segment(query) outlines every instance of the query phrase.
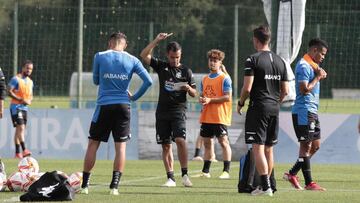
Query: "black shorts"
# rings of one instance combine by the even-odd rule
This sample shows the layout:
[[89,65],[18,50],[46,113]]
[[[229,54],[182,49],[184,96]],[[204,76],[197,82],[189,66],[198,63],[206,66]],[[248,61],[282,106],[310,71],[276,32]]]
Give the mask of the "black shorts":
[[321,131],[319,119],[317,114],[309,112],[305,112],[307,113],[303,115],[297,114],[292,114],[292,116],[293,124],[296,135],[299,142],[308,142],[316,140],[321,138]]
[[249,108],[246,115],[245,128],[245,140],[246,144],[257,144],[271,146],[277,144],[278,140],[277,141],[278,136],[279,122],[279,116],[277,115],[269,115],[267,114],[263,111],[257,111],[257,110],[253,108]]
[[200,132],[200,136],[208,138],[212,138],[217,137],[217,138],[222,137],[228,135],[227,126],[222,124],[216,124],[202,123],[201,125]]
[[94,139],[92,140],[107,142],[109,138],[111,132],[113,136],[114,142],[125,142],[131,138],[130,129],[130,106],[126,104],[112,104],[110,105],[105,105],[97,106],[94,113],[90,128],[89,133],[90,134],[89,139]]
[[27,123],[27,111],[21,110],[16,110],[16,112],[14,115],[13,112],[11,112],[11,116],[13,125],[15,127],[18,125],[26,125]]
[[186,139],[186,120],[185,113],[181,113],[181,116],[170,118],[166,118],[158,116],[156,118],[156,140],[158,144],[170,144],[178,137]]

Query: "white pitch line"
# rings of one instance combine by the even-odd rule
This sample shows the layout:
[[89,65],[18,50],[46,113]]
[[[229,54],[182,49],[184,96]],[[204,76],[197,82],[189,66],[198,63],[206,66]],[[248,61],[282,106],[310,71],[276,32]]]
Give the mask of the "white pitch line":
[[[161,175],[163,176],[158,176],[145,178],[130,180],[121,181],[120,184],[123,185],[129,185],[133,183],[150,181],[159,179],[166,178],[166,175]],[[328,189],[324,192],[360,192],[360,189]],[[101,184],[91,185],[92,188],[107,186],[110,184],[106,183],[99,183]],[[276,188],[280,191],[297,191],[293,188],[289,187],[290,188]],[[197,170],[189,172],[189,175],[193,174],[197,174],[203,171],[201,170]],[[215,167],[211,169],[214,171],[216,171],[223,168],[220,167]],[[181,176],[181,173],[176,173],[173,175],[177,176]],[[233,165],[231,165],[230,168],[233,168]],[[297,192],[301,192],[303,191],[299,191]],[[236,186],[237,185],[233,186],[236,187]],[[307,190],[302,190],[305,191]]]
[[[145,178],[130,180],[120,181],[121,186],[122,185],[125,184],[129,184],[139,182],[144,182],[154,180],[161,179],[166,177],[166,175],[161,175],[163,176],[158,176]],[[92,185],[90,186],[93,187],[106,186],[109,184],[101,183],[100,184]],[[203,171],[201,170],[196,170],[188,173],[189,175],[193,174],[197,174]],[[216,171],[217,170],[222,168],[220,167],[215,167],[211,169]],[[177,176],[181,176],[181,173],[176,173],[173,175]]]

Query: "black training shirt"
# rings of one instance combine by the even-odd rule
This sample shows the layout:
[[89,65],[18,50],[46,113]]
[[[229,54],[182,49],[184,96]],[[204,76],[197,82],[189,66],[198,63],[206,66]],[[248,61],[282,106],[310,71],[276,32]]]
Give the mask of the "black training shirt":
[[259,107],[263,107],[263,111],[264,110],[276,113],[279,109],[280,99],[280,85],[282,81],[288,81],[286,67],[284,61],[277,55],[271,51],[260,51],[248,57],[245,62],[244,75],[247,76],[254,76],[254,80],[250,94],[250,105]]
[[173,91],[174,83],[183,82],[187,82],[192,88],[196,88],[196,84],[191,69],[187,68],[186,66],[182,65],[176,68],[174,67],[170,67],[169,63],[163,61],[156,58],[151,58],[150,65],[158,75],[159,81],[159,96],[157,109],[157,113],[182,112],[186,111],[187,92],[182,90],[180,91]]

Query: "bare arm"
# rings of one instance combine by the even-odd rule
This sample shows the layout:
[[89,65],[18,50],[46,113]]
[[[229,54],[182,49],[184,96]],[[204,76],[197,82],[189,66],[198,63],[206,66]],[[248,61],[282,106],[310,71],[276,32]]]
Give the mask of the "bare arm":
[[173,34],[174,33],[159,33],[155,39],[151,42],[141,51],[140,56],[145,63],[145,64],[150,65],[152,54],[153,48],[156,47],[159,42],[165,39]]
[[32,96],[31,97],[29,100],[27,100],[23,98],[16,96],[15,91],[14,93],[15,89],[16,88],[9,87],[8,90],[8,95],[12,98],[19,101],[20,103],[25,105],[29,105],[31,104]]
[[240,115],[241,113],[241,109],[244,105],[246,100],[249,96],[251,91],[254,79],[254,76],[244,76],[244,80],[243,85],[241,92],[239,101],[237,105],[237,111]]
[[289,94],[289,82],[287,81],[281,81],[280,94],[280,103],[282,102],[285,97]]
[[195,88],[193,88],[189,85],[186,85],[182,87],[182,90],[185,90],[191,97],[195,97],[197,92]]
[[15,88],[13,88],[9,87],[8,90],[8,94],[11,98],[19,101],[21,102],[24,100],[21,98],[16,96],[15,92],[14,94]]
[[215,98],[211,98],[200,96],[199,101],[202,105],[206,105],[212,103],[218,103],[229,102],[231,99],[231,92],[225,92],[223,96]]
[[309,83],[304,81],[302,82],[300,82],[299,87],[300,92],[305,95],[306,94],[308,94],[315,86],[319,81],[326,78],[327,76],[327,74],[324,69],[320,68],[317,71],[316,69],[317,74],[315,78]]

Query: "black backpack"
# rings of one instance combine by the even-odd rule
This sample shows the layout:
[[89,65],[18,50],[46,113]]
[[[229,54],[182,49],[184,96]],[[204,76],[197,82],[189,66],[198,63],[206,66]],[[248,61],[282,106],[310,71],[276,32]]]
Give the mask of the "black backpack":
[[[261,182],[259,174],[258,174],[256,169],[254,156],[252,150],[252,148],[250,148],[247,153],[240,158],[240,168],[239,173],[238,192],[241,193],[251,193],[257,186],[261,185]],[[270,177],[270,182],[273,192],[277,191],[276,186],[276,181],[274,175],[274,168],[273,170]]]
[[67,180],[64,176],[60,175],[55,171],[51,172],[47,172],[43,175],[35,182],[30,186],[28,192],[19,197],[21,201],[70,201],[74,199],[75,191],[71,187]]

